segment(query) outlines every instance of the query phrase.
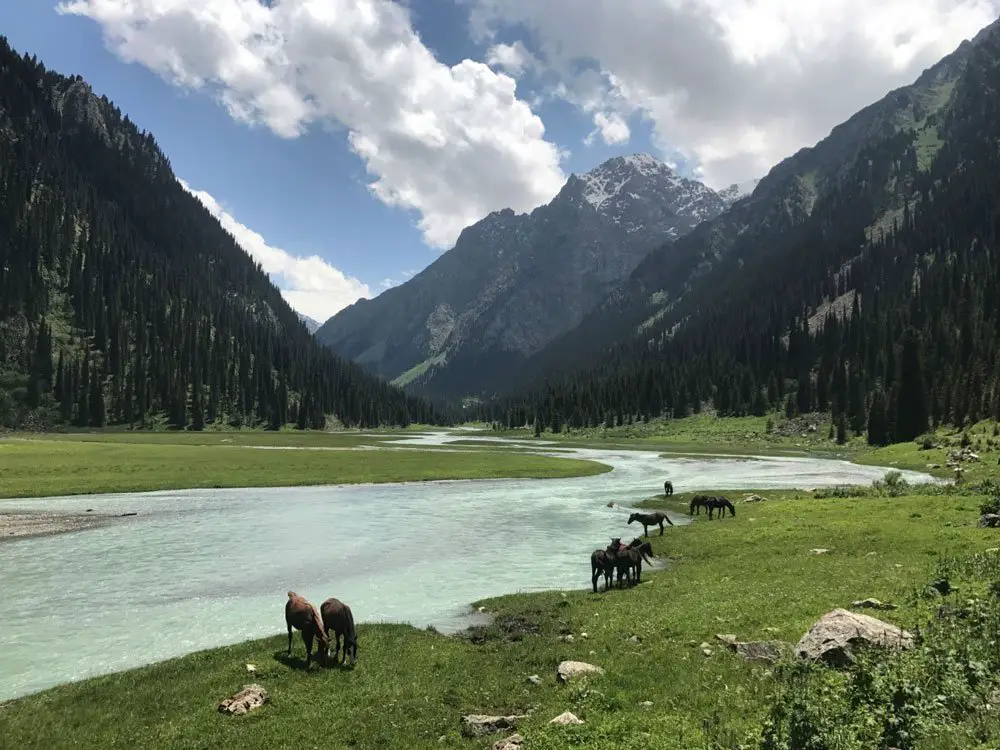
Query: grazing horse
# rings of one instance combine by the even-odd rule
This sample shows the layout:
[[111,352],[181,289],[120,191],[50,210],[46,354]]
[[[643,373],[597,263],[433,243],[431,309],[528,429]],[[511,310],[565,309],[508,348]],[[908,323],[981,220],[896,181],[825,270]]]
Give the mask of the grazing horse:
[[668,480],[664,482],[664,496],[672,496],[674,489],[672,483]]
[[597,594],[597,583],[602,573],[605,580],[605,592],[610,587],[615,568],[615,555],[621,546],[620,538],[613,538],[611,544],[605,549],[594,550],[591,556],[592,582],[593,592]]
[[697,514],[700,515],[702,508],[709,509],[707,504],[711,497],[704,495],[696,495],[691,498],[689,509],[689,515],[693,515]]
[[335,598],[329,598],[322,603],[320,610],[324,630],[329,643],[329,635],[332,628],[335,635],[335,642],[334,663],[336,663],[341,647],[341,636],[344,636],[343,649],[343,659],[342,663],[346,663],[350,651],[352,665],[356,664],[357,658],[357,635],[353,615],[349,606]]
[[673,527],[673,524],[665,513],[658,511],[650,514],[640,513],[632,513],[629,518],[628,525],[634,521],[638,521],[644,526],[644,536],[648,536],[648,527],[658,525],[660,529],[660,535],[662,536],[664,532],[664,522]]
[[731,516],[735,516],[735,509],[733,505],[726,497],[719,496],[709,498],[706,503],[710,520],[713,516],[713,511],[718,509],[718,514],[717,518],[721,519],[724,518],[726,508],[730,511]]
[[292,652],[292,632],[293,626],[301,631],[307,653],[306,664],[307,668],[311,665],[313,643],[314,637],[318,642],[317,655],[325,659],[328,653],[329,642],[323,626],[323,621],[315,606],[294,592],[287,592],[288,599],[285,606],[285,616],[288,633],[288,657]]
[[635,577],[635,583],[639,583],[641,579],[642,562],[645,560],[648,564],[653,564],[651,559],[654,555],[651,543],[647,541],[643,542],[641,538],[635,538],[627,545],[627,549],[631,550],[638,553],[637,559],[633,556],[634,563],[632,570]]

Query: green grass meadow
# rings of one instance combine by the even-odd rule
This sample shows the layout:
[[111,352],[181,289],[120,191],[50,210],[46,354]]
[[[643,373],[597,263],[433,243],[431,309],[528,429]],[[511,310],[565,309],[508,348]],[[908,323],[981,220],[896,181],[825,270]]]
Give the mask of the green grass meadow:
[[[896,485],[819,491],[761,491],[766,502],[746,503],[747,490],[725,492],[736,504],[737,516],[710,520],[702,513],[688,525],[650,531],[658,570],[644,569],[642,585],[592,594],[588,557],[578,560],[580,589],[504,596],[474,603],[492,613],[493,623],[451,637],[404,625],[360,624],[357,668],[303,667],[304,646],[296,632],[292,660],[286,660],[281,601],[274,601],[275,636],[55,688],[0,706],[0,745],[6,747],[143,748],[488,748],[507,733],[467,740],[459,731],[463,713],[527,714],[518,727],[527,748],[698,750],[996,750],[1000,745],[1000,708],[989,708],[992,690],[1000,697],[1000,656],[995,641],[967,634],[994,631],[1000,622],[1000,530],[976,528],[984,493],[970,484],[957,488]],[[734,634],[742,640],[798,640],[823,613],[870,596],[896,605],[895,610],[867,613],[919,633],[924,644],[913,652],[866,661],[852,672],[746,662],[716,641],[715,634]],[[161,482],[168,464],[208,476],[213,462],[225,459],[228,472],[240,450],[216,446],[169,446],[186,458],[164,458],[163,446],[52,442],[58,473],[87,475],[87,450],[115,450],[115,465]],[[470,471],[487,456],[512,471],[531,455],[469,452],[435,455],[413,451],[427,473]],[[242,718],[218,714],[218,702],[257,680],[271,695],[268,704]],[[875,451],[850,445],[855,454],[878,464],[891,457],[902,469],[940,460],[912,444]],[[591,662],[606,671],[563,686],[555,680],[556,665],[567,659]],[[389,456],[388,464],[371,465],[352,476],[398,471],[409,452],[342,452],[323,459]],[[649,498],[643,505],[686,512],[688,495]],[[946,597],[928,595],[927,584],[945,574],[956,590]],[[997,476],[997,464],[984,455],[974,470],[979,480]],[[576,726],[553,726],[548,721],[568,709],[586,723]],[[250,451],[249,461],[266,461],[272,453],[287,461],[292,451]],[[145,449],[159,457],[149,465],[136,462]],[[963,609],[962,618],[942,619],[948,607]],[[205,464],[190,463],[200,451],[208,451]],[[94,486],[122,481],[114,477],[90,481]],[[25,447],[24,466],[38,446]]]

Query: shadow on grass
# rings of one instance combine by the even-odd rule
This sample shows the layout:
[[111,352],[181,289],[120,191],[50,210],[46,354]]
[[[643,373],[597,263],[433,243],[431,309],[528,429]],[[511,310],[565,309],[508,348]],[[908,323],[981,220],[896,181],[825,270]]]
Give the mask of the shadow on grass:
[[289,656],[285,650],[274,651],[273,657],[275,661],[289,668],[300,671],[312,671],[318,669],[337,669],[341,671],[354,671],[355,665],[341,661],[337,661],[331,656],[324,660],[322,657],[318,657],[314,654],[311,665],[307,666],[305,658],[293,655]]

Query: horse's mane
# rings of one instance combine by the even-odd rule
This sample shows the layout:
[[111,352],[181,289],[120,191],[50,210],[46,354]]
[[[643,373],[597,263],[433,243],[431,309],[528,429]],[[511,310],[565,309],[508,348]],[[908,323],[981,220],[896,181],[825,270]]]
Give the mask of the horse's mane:
[[316,636],[324,650],[328,650],[329,646],[329,640],[326,634],[322,618],[318,610],[314,605],[310,604],[311,618],[316,632]]

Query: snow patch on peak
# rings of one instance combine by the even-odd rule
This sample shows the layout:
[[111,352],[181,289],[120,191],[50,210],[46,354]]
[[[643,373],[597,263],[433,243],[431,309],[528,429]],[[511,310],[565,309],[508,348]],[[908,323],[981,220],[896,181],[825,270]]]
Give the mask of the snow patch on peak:
[[638,178],[655,178],[673,186],[678,186],[683,182],[669,166],[647,153],[639,153],[626,156],[613,157],[578,178],[584,183],[583,198],[598,211],[610,200],[616,198],[627,184]]
[[647,153],[638,153],[622,157],[622,159],[627,165],[633,168],[641,174],[647,176],[665,171],[672,172],[668,166],[654,157]]
[[734,183],[728,187],[719,191],[719,194],[726,202],[731,204],[747,196],[751,195],[760,181],[760,178],[737,183]]

